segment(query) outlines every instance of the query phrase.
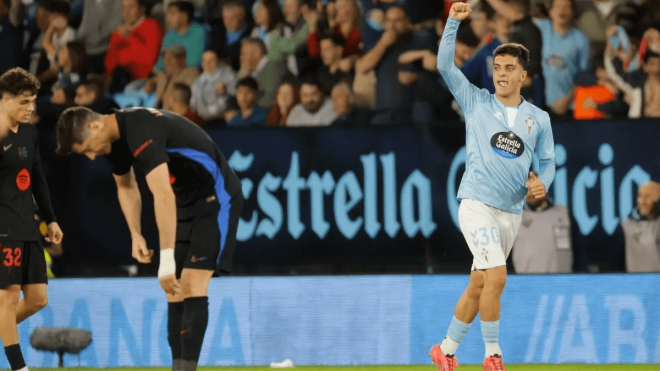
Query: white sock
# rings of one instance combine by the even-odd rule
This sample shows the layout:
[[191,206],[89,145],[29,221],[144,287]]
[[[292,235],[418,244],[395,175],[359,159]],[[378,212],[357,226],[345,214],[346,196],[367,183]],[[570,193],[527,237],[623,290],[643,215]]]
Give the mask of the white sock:
[[485,357],[488,358],[497,355],[501,356],[502,352],[500,348],[498,343],[485,343],[486,349],[486,353]]
[[27,366],[24,367],[18,370],[14,370],[17,371],[29,371]]
[[444,355],[454,355],[456,352],[459,345],[459,343],[454,341],[449,336],[445,337],[440,346],[441,350]]

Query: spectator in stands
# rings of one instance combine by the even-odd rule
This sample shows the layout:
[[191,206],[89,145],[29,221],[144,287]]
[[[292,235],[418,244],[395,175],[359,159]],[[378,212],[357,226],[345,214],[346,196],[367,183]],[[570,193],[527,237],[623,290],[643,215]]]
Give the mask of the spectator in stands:
[[170,46],[163,51],[164,67],[164,71],[149,80],[143,89],[148,93],[156,92],[157,98],[157,107],[167,110],[173,110],[163,98],[173,90],[175,83],[180,82],[190,87],[195,81],[199,75],[199,70],[195,68],[186,65],[186,58],[187,60],[186,50],[183,46],[175,44]]
[[531,15],[531,0],[487,0],[489,5],[501,16],[508,18],[513,23],[511,31],[509,35],[509,42],[522,44],[530,51],[530,62],[527,69],[528,74],[527,79],[523,84],[522,95],[525,99],[538,106],[543,106],[545,103],[543,97],[543,80],[541,60],[542,60],[542,36],[539,29],[532,20]]
[[[32,72],[37,76],[42,84],[42,91],[50,90],[51,84],[57,77],[57,71],[48,68],[58,49],[75,38],[75,32],[68,25],[67,17],[69,10],[68,4],[61,1],[49,0],[40,4],[37,16],[39,30],[41,31],[38,41],[33,46],[32,62],[30,67]],[[52,46],[48,51],[44,47],[45,44]],[[44,65],[43,60],[49,61]],[[40,44],[38,48],[36,44]]]
[[482,45],[488,45],[494,37],[493,23],[496,13],[489,3],[485,2],[479,2],[475,8],[471,16],[471,20],[469,24],[475,34],[480,40]]
[[172,89],[165,95],[164,99],[165,105],[169,107],[170,111],[187,118],[198,125],[204,124],[204,120],[190,107],[191,89],[185,83],[177,82],[172,84]]
[[589,41],[578,29],[572,26],[575,13],[575,5],[574,0],[552,0],[549,11],[550,20],[540,20],[537,24],[543,37],[543,69],[546,87],[545,92],[546,103],[552,113],[558,117],[573,117],[570,111],[574,92],[574,86],[573,82],[576,74],[589,68]]
[[[362,39],[359,27],[360,17],[360,12],[356,0],[337,0],[335,3],[335,16],[329,19],[331,33],[337,33],[343,36],[346,40],[346,44],[344,47],[343,57],[351,57],[346,63],[350,60],[354,64],[362,53]],[[319,56],[321,52],[319,31],[319,21],[321,18],[322,7],[317,6],[316,10],[308,12],[305,16],[309,26],[308,45],[308,52],[311,57]]]
[[206,50],[202,57],[202,68],[203,72],[195,81],[191,87],[192,95],[190,106],[206,121],[210,121],[221,118],[226,110],[229,97],[236,95],[236,85],[237,81],[236,74],[230,66],[220,61],[217,54],[214,50]]
[[12,68],[19,66],[23,50],[23,34],[21,9],[22,5],[19,1],[5,0],[0,0],[0,50],[2,50],[2,58],[0,58],[0,75]]
[[229,58],[231,66],[235,70],[239,70],[240,66],[240,54],[242,46],[242,40],[250,36],[251,28],[247,21],[247,15],[245,6],[241,0],[228,0],[222,4],[222,25],[213,25],[210,40],[210,47],[218,52],[219,56]]
[[334,112],[337,114],[337,118],[330,124],[333,126],[349,126],[370,124],[371,118],[371,114],[369,110],[358,108],[355,107],[355,98],[351,86],[345,82],[337,83],[332,90],[331,98]]
[[[181,1],[179,0],[147,0],[148,4],[148,12],[152,18],[158,20],[161,25],[165,28],[166,33],[170,31],[173,28],[170,28],[166,21],[168,8],[169,8],[170,4],[176,1]],[[182,0],[188,2],[193,6],[193,16],[196,11],[201,11],[206,10],[206,0]]]
[[302,83],[300,92],[301,98],[301,103],[297,105],[292,109],[287,121],[287,126],[291,127],[296,126],[328,126],[337,118],[337,114],[334,110],[332,100],[324,96],[321,84],[315,78],[308,78]]
[[112,76],[112,84],[110,90],[113,93],[122,91],[129,82],[136,79],[143,79],[148,78],[158,59],[163,33],[161,27],[156,20],[145,17],[145,6],[142,0],[122,0],[122,15],[124,22],[117,27],[111,37],[110,46],[105,59],[105,72],[107,76]]
[[605,67],[609,76],[614,82],[624,93],[626,101],[630,106],[628,114],[628,118],[653,117],[660,117],[660,50],[655,50],[655,48],[650,48],[644,55],[642,71],[638,71],[626,74],[619,73],[612,62],[614,58],[611,44],[608,42],[605,59]]
[[513,246],[512,259],[516,273],[535,274],[560,273],[573,273],[573,256],[570,212],[566,206],[555,204],[547,195],[541,199],[536,199],[531,192],[526,195],[526,205],[523,211],[521,225]]
[[363,74],[372,70],[376,71],[377,84],[376,93],[376,113],[372,122],[376,124],[406,122],[410,119],[410,109],[413,99],[413,90],[412,83],[417,79],[415,66],[400,65],[398,60],[400,55],[410,50],[417,50],[426,49],[430,46],[428,40],[413,32],[410,20],[406,14],[405,9],[397,5],[392,5],[385,14],[385,31],[377,44],[357,62],[356,67],[357,72]]
[[[255,32],[253,32],[253,37],[263,40],[268,50],[268,57],[269,61],[277,62],[281,61],[285,62],[287,67],[292,74],[297,75],[299,71],[297,61],[295,56],[296,50],[304,46],[307,39],[308,31],[308,26],[304,23],[299,31],[295,33],[281,21],[272,31],[263,33],[271,19],[271,15],[274,11],[273,4],[277,5],[275,0],[260,3],[257,13],[259,19],[263,18],[262,21],[268,20],[265,26],[255,27]],[[276,18],[284,17],[280,13]]]
[[[415,84],[415,105],[413,105],[413,119],[420,122],[436,121],[442,119],[447,120],[458,119],[457,113],[452,108],[453,98],[437,68],[437,55],[438,45],[434,44],[425,50],[415,50],[406,52],[400,55],[399,60],[400,64],[421,63],[423,70],[418,73],[419,77]],[[455,63],[460,66],[472,58],[481,41],[474,33],[471,27],[460,27],[457,33],[455,47]],[[439,44],[443,28],[437,29]],[[440,20],[436,25],[445,23]]]
[[267,110],[257,105],[257,100],[259,92],[258,82],[253,78],[249,76],[238,81],[236,96],[236,102],[239,109],[234,113],[232,118],[228,122],[228,126],[232,127],[261,126],[265,125],[266,119],[268,114]]
[[62,1],[51,0],[50,5],[48,8],[50,23],[45,33],[42,42],[42,46],[49,60],[52,60],[55,56],[59,49],[63,48],[67,43],[75,39],[75,30],[68,25],[68,14],[70,9],[68,4],[66,2]]
[[53,58],[51,64],[51,68],[57,76],[57,80],[52,88],[53,94],[51,102],[55,104],[63,104],[69,101],[73,101],[76,91],[77,86],[86,78],[86,56],[83,42],[69,42],[57,51],[57,58]]
[[270,42],[272,38],[281,35],[284,24],[284,17],[277,0],[260,0],[256,13],[255,20],[255,25],[250,36],[253,38],[258,38],[262,40],[268,49],[270,49]]
[[641,65],[641,59],[638,46],[640,41],[638,37],[631,35],[622,27],[618,25],[612,25],[607,31],[606,36],[608,40],[606,44],[612,51],[618,60],[617,67],[623,73],[631,73],[639,69]]
[[624,244],[625,254],[625,270],[630,273],[653,272],[660,272],[660,212],[658,201],[660,198],[660,184],[656,182],[648,182],[641,186],[638,191],[637,200],[637,207],[629,218],[621,223],[622,228],[625,240]]
[[[482,40],[476,35],[471,27],[462,27],[457,31],[454,61],[459,68],[465,65],[466,62],[473,58],[481,44]],[[438,46],[434,45],[428,50],[432,50],[435,57],[437,60],[437,52]]]
[[285,82],[280,85],[278,89],[275,103],[272,107],[268,115],[266,122],[267,126],[282,127],[286,126],[287,119],[293,107],[300,103],[300,96],[298,87],[291,82]]
[[[307,49],[308,32],[309,28],[303,16],[303,5],[308,12],[310,7],[302,2],[304,0],[284,0],[283,7],[282,6],[285,19],[284,36],[289,38],[295,35],[302,35],[303,31],[305,35],[302,41],[295,49],[289,59],[288,66],[294,75],[303,75],[307,70],[310,60]],[[295,63],[295,71],[294,68],[294,61]]]
[[606,31],[612,26],[616,24],[617,13],[622,3],[622,0],[592,0],[589,2],[584,2],[588,5],[582,11],[576,22],[576,26],[588,39],[590,43],[590,49],[592,53],[591,57],[595,58],[599,57],[596,51],[603,51],[606,45]]
[[600,57],[592,60],[592,71],[584,71],[576,75],[575,82],[576,87],[574,105],[574,118],[577,120],[589,120],[607,118],[623,118],[627,117],[629,108],[624,100],[620,91],[614,82],[610,79],[604,66],[604,58]]
[[105,97],[103,93],[105,84],[104,80],[99,77],[89,77],[77,87],[74,101],[75,105],[81,106],[85,106],[101,114],[112,114],[114,109],[118,109],[119,107],[114,100]]
[[46,32],[45,33],[42,42],[42,48],[46,55],[50,63],[51,68],[39,75],[39,77],[42,82],[48,81],[57,77],[59,70],[57,67],[57,59],[59,51],[65,47],[68,42],[73,41],[76,32],[68,26],[68,21],[65,14],[61,13],[51,12],[51,21]]
[[337,33],[332,33],[321,37],[321,57],[323,64],[317,72],[317,76],[325,92],[330,92],[336,84],[342,81],[352,83],[353,77],[350,69],[346,72],[340,67],[351,67],[350,65],[346,66],[341,66],[343,50],[345,46],[346,41],[342,35]]
[[[194,11],[194,7],[192,3],[188,1],[179,0],[170,3],[167,12],[166,20],[170,30],[165,36],[162,43],[161,49],[164,49],[171,45],[177,44],[185,47],[187,52],[187,65],[193,67],[200,67],[202,58],[202,54],[206,45],[206,33],[203,27],[197,24],[192,23]],[[159,72],[164,69],[162,56],[155,67]]]
[[302,0],[284,0],[283,3],[282,10],[286,24],[286,26],[290,27],[293,33],[298,32],[306,23],[304,17],[302,16],[303,12],[302,7],[303,5]]
[[497,47],[505,43],[509,42],[509,36],[512,26],[511,20],[500,14],[496,13],[491,24],[494,32],[494,36],[489,43],[485,45],[469,60],[464,64],[461,70],[468,80],[474,85],[478,87],[487,89],[492,94],[496,93],[493,81],[493,53]]
[[44,34],[47,30],[50,24],[50,14],[46,7],[50,4],[47,2],[40,2],[37,6],[34,20],[36,25],[36,29],[26,28],[29,33],[27,42],[25,46],[24,57],[22,63],[30,73],[38,77],[43,72],[47,70],[50,65],[42,48]]
[[242,41],[241,56],[241,67],[237,75],[240,80],[244,77],[251,76],[257,80],[259,89],[260,89],[258,103],[262,107],[270,107],[274,102],[278,87],[286,79],[286,64],[283,60],[275,61],[269,59],[267,50],[263,40],[256,38],[249,38]]
[[56,81],[51,85],[49,93],[37,97],[37,108],[35,111],[35,118],[34,122],[39,122],[42,127],[53,125],[59,116],[64,110],[72,105],[76,92],[77,87],[84,79],[86,75],[86,68],[84,44],[81,42],[68,42],[65,46],[58,50],[57,55],[51,63],[51,70],[57,77]]
[[84,41],[90,67],[90,72],[100,74],[105,73],[105,58],[113,32],[122,22],[122,1],[116,0],[84,0],[84,4],[81,24],[77,30],[77,39]]

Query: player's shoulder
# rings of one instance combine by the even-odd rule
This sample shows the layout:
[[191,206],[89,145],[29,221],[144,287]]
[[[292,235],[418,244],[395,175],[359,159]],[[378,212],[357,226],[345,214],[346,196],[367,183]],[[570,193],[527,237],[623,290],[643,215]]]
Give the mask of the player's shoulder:
[[160,135],[165,129],[163,124],[157,120],[162,117],[163,113],[158,110],[149,108],[129,108],[129,109],[116,110],[116,117],[120,127],[126,137],[124,138],[127,142],[132,143],[136,140],[140,141],[146,137],[150,137]]
[[529,102],[525,102],[527,103],[527,107],[530,112],[532,118],[536,121],[541,124],[545,124],[550,125],[551,120],[549,114],[545,111],[540,108]]
[[536,26],[542,31],[544,31],[552,28],[552,25],[551,20],[547,19],[540,19],[535,22]]

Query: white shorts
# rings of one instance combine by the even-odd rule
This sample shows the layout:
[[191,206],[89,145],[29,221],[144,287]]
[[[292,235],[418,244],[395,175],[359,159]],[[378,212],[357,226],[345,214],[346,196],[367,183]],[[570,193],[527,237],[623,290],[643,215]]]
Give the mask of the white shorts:
[[471,270],[483,270],[500,266],[506,265],[506,261],[511,251],[522,220],[522,215],[514,214],[488,206],[481,202],[464,198],[460,204],[458,214],[460,228],[474,257]]

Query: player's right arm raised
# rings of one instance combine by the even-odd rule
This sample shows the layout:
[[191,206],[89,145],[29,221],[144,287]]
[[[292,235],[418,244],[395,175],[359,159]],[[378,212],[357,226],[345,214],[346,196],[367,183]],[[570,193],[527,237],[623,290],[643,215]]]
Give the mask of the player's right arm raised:
[[464,3],[454,3],[451,8],[449,15],[438,51],[437,62],[438,69],[448,87],[464,112],[470,111],[483,93],[482,91],[470,83],[454,62],[456,35],[461,21],[467,19],[471,13],[471,9],[469,5]]

